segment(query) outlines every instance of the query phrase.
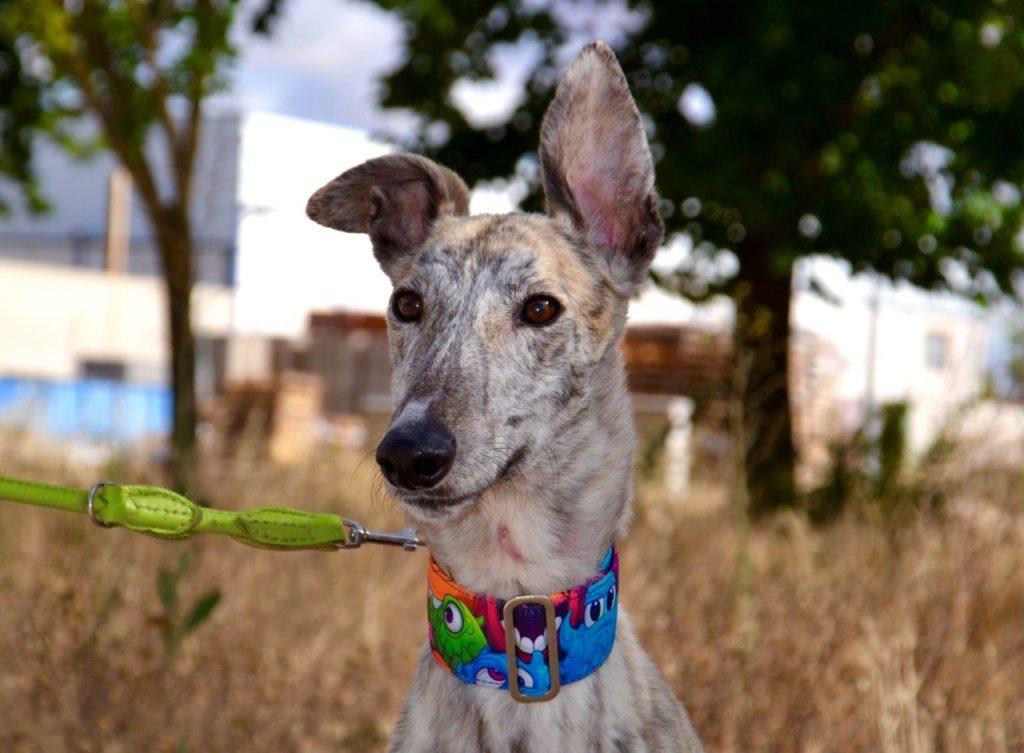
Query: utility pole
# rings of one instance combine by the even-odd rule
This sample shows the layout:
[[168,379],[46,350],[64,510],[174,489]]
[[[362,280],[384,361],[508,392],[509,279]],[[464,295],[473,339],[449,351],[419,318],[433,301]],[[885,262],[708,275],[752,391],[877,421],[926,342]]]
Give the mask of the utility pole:
[[867,358],[865,396],[865,422],[869,421],[874,413],[876,397],[876,366],[877,334],[880,304],[881,276],[872,272],[874,285],[869,302],[869,324],[867,350]]
[[111,170],[108,182],[107,228],[105,251],[105,268],[108,273],[123,274],[128,271],[128,256],[130,245],[130,232],[132,180],[129,171],[120,165]]

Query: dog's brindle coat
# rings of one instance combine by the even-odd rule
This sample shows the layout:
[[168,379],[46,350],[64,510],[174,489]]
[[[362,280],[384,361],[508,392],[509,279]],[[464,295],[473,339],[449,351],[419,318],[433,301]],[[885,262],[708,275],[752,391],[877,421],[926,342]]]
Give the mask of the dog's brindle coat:
[[[314,220],[339,230],[369,233],[376,256],[399,296],[409,292],[422,303],[418,320],[404,321],[392,308],[389,319],[395,409],[390,432],[438,421],[454,440],[452,465],[435,485],[389,485],[440,563],[462,586],[502,598],[563,590],[592,578],[607,547],[625,535],[632,512],[634,432],[619,343],[629,302],[662,238],[651,156],[639,115],[620,67],[606,44],[586,46],[567,73],[543,122],[540,155],[548,215],[468,216],[468,191],[456,174],[419,156],[392,155],[365,162],[323,187],[309,200],[308,213]],[[631,621],[620,608],[616,644],[607,662],[593,675],[564,687],[554,700],[533,704],[517,703],[508,692],[465,684],[437,664],[426,649],[388,750],[511,753],[625,751],[701,751],[700,744],[682,707],[639,646]],[[538,294],[556,300],[561,313],[544,326],[533,326],[521,316],[525,302]]]

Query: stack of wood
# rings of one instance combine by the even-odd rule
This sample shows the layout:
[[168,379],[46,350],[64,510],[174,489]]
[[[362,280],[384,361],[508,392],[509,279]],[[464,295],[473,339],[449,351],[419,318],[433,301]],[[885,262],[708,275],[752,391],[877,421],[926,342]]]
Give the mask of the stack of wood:
[[732,348],[730,333],[690,327],[655,325],[628,327],[621,346],[628,366],[630,390],[639,394],[684,395],[696,398],[706,398],[721,394],[727,385]]
[[211,417],[222,454],[231,458],[247,451],[283,464],[295,464],[305,461],[314,450],[318,440],[317,427],[322,412],[324,392],[323,379],[316,375],[291,371],[285,371],[270,379],[225,384],[223,393]]
[[326,386],[324,397],[324,412],[332,416],[360,413],[390,394],[390,365],[387,340],[387,325],[383,316],[343,312],[313,313],[309,323],[310,342],[308,352],[309,371],[322,377]]
[[317,441],[316,427],[321,415],[325,390],[323,379],[317,375],[297,372],[284,372],[279,376],[268,448],[268,454],[273,461],[283,464],[297,464],[309,458],[315,448]]

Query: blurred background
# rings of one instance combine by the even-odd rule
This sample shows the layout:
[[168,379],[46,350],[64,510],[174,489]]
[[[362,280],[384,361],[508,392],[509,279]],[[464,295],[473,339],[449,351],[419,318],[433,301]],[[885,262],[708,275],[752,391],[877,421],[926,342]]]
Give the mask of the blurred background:
[[[602,38],[616,49],[642,114],[655,161],[667,240],[631,310],[624,346],[639,431],[637,519],[623,549],[624,597],[645,642],[712,751],[1024,751],[1024,9],[1007,0],[693,3],[686,1],[517,0],[511,3],[324,0],[0,0],[0,474],[85,486],[100,478],[173,486],[212,506],[282,505],[341,513],[384,528],[403,525],[376,478],[372,452],[391,411],[384,311],[391,290],[364,237],[328,231],[304,218],[308,194],[349,167],[396,149],[415,149],[457,170],[473,188],[473,212],[541,211],[537,131],[561,74],[583,43]],[[275,554],[210,540],[177,545],[91,527],[84,518],[0,505],[0,750],[383,750],[421,645],[424,555],[390,551]]]

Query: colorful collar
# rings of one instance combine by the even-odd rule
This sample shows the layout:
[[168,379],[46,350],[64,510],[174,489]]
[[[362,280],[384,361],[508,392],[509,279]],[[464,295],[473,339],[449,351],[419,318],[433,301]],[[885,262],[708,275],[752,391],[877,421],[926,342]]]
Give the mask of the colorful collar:
[[[618,600],[618,551],[613,545],[606,553],[597,576],[587,583],[555,594],[521,596],[506,600],[465,590],[445,573],[431,557],[428,575],[428,614],[430,647],[437,662],[467,684],[507,689],[516,700],[524,702],[548,701],[558,693],[560,686],[583,679],[598,669],[611,653],[615,637]],[[553,636],[557,636],[558,662],[550,664],[550,650]],[[512,686],[507,679],[513,674],[518,678]]]

